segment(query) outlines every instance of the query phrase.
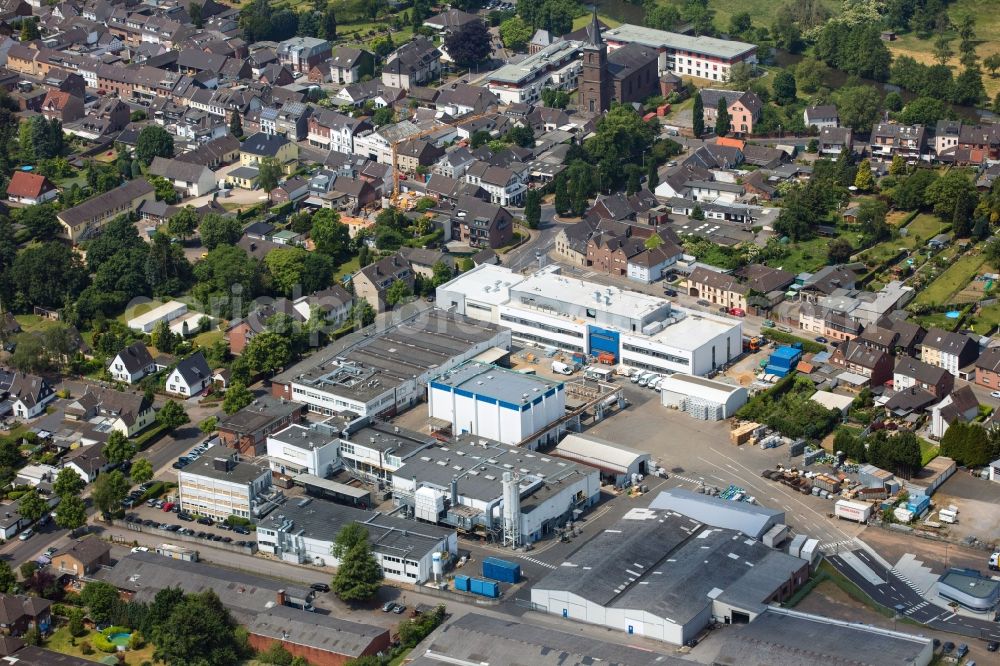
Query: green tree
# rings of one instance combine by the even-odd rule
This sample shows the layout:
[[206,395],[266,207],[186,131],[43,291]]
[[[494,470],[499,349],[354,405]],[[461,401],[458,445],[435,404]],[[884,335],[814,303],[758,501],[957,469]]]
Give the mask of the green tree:
[[53,490],[56,495],[63,498],[70,496],[77,495],[82,491],[86,484],[75,470],[68,467],[63,467],[57,474],[53,486]]
[[199,424],[199,429],[204,435],[209,435],[217,430],[218,422],[218,417],[214,416],[210,416],[202,420]]
[[525,222],[528,227],[532,229],[537,229],[540,223],[541,215],[541,196],[538,190],[534,189],[529,189],[525,197]]
[[334,6],[331,2],[327,7],[323,15],[323,38],[330,41],[337,39],[337,29],[338,25]]
[[893,176],[898,176],[905,175],[906,171],[906,163],[904,159],[901,155],[897,154],[893,156],[889,169],[889,174]]
[[645,24],[649,27],[660,30],[671,31],[682,22],[679,11],[675,5],[669,4],[661,4],[653,0],[648,0],[644,3],[645,15]]
[[490,53],[490,36],[484,23],[480,21],[470,21],[449,33],[445,40],[445,47],[450,57],[461,67],[470,67],[479,63],[486,59]]
[[230,118],[229,127],[229,133],[233,136],[239,138],[243,136],[242,120],[238,111],[233,111]]
[[951,220],[955,213],[956,207],[960,200],[970,199],[974,201],[978,198],[975,187],[967,172],[959,169],[952,169],[940,176],[925,189],[924,196],[924,203],[932,208],[934,213],[946,220]]
[[111,584],[103,581],[91,581],[86,583],[80,593],[80,601],[87,607],[91,620],[100,625],[110,624],[115,608],[120,604],[120,597],[118,589]]
[[554,206],[556,213],[562,215],[570,211],[571,206],[568,190],[567,179],[564,171],[556,176],[554,183]]
[[316,251],[325,254],[338,263],[344,261],[350,254],[351,240],[348,227],[340,221],[340,214],[328,209],[322,209],[313,215],[313,225],[309,235],[314,242]]
[[192,206],[189,205],[184,207],[168,219],[168,230],[172,235],[185,240],[194,234],[198,227],[199,217]]
[[366,601],[373,598],[377,594],[383,579],[383,573],[371,550],[367,528],[353,521],[345,526],[339,531],[330,552],[339,563],[337,571],[333,578],[331,587],[341,600],[350,602],[355,601]]
[[506,136],[507,139],[518,146],[528,148],[534,146],[535,140],[534,131],[530,125],[525,125],[517,124],[509,130]]
[[272,249],[265,257],[264,261],[276,290],[288,296],[292,296],[298,288],[303,293],[311,293],[329,286],[333,273],[333,264],[331,259],[326,255],[309,252],[298,247]]
[[154,157],[172,158],[174,154],[174,140],[172,135],[158,125],[147,125],[140,131],[136,141],[135,156],[147,167],[152,161]]
[[655,160],[650,159],[647,166],[646,185],[646,189],[652,192],[654,191],[659,183],[658,174],[658,167]]
[[64,529],[74,530],[83,526],[86,522],[86,506],[84,500],[78,495],[63,496],[55,513],[55,521],[58,526]]
[[957,104],[964,105],[976,105],[987,98],[985,87],[982,80],[982,74],[980,68],[976,65],[966,66],[955,80],[954,88],[951,97],[951,101]]
[[223,411],[227,414],[234,414],[253,402],[254,396],[252,392],[241,382],[233,382],[225,394],[223,405]]
[[68,612],[68,628],[72,637],[80,637],[86,634],[87,630],[84,624],[85,615],[82,609],[76,608],[71,608]]
[[796,65],[795,70],[795,78],[798,89],[805,93],[810,94],[816,93],[824,84],[830,72],[829,67],[821,61],[811,57],[805,58]]
[[263,331],[251,339],[244,349],[241,357],[245,361],[254,374],[272,374],[284,367],[290,362],[292,354],[290,343],[287,337],[272,331]]
[[840,89],[837,93],[836,98],[841,125],[852,128],[856,132],[865,133],[870,132],[873,124],[879,119],[882,100],[877,90],[870,86],[849,86]]
[[116,465],[132,459],[135,453],[134,447],[124,434],[116,430],[111,433],[102,450],[102,454],[110,463]]
[[26,42],[38,39],[40,39],[40,32],[38,28],[38,23],[34,16],[21,21],[21,25],[19,37],[21,42]]
[[270,192],[278,186],[278,182],[282,174],[281,168],[276,159],[270,157],[266,157],[261,160],[257,166],[258,170],[258,186],[267,193],[270,202]]
[[202,245],[208,250],[212,250],[221,245],[234,245],[242,235],[242,230],[239,220],[235,217],[211,213],[204,215],[200,222],[199,233]]
[[6,560],[0,560],[0,592],[7,593],[11,593],[15,591],[18,585],[16,575]]
[[158,350],[163,353],[169,354],[173,352],[180,340],[179,336],[171,331],[169,322],[162,320],[155,325],[151,335],[151,343]]
[[930,97],[919,97],[905,104],[897,119],[904,124],[919,124],[933,126],[940,120],[946,118],[950,115],[950,110],[946,101],[940,98]]
[[33,488],[20,497],[18,509],[19,514],[30,523],[36,522],[49,511],[49,507],[48,502],[39,495],[37,490]]
[[152,175],[148,175],[147,180],[154,188],[154,195],[156,200],[165,202],[167,204],[172,204],[177,203],[180,199],[180,195],[171,182],[162,177]]
[[951,38],[944,34],[940,34],[934,43],[933,52],[935,60],[941,65],[946,65],[950,59],[954,56],[954,51],[951,47]]
[[432,267],[432,280],[431,284],[435,288],[451,280],[454,275],[454,271],[452,270],[451,266],[443,261],[437,261]]
[[1000,53],[993,53],[983,58],[983,66],[990,72],[990,76],[995,78],[999,69],[1000,71]]
[[849,261],[854,251],[854,249],[850,242],[842,238],[838,238],[831,240],[827,247],[827,251],[828,263],[832,265],[841,264]]
[[524,51],[532,37],[533,32],[531,27],[522,18],[515,16],[501,23],[499,27],[499,32],[505,48],[515,51]]
[[190,419],[183,407],[178,403],[172,400],[168,400],[156,414],[157,421],[169,430],[175,429],[189,422]]
[[871,170],[871,166],[868,159],[864,159],[859,163],[854,183],[855,187],[862,192],[872,192],[875,188],[875,181]]
[[95,505],[102,513],[106,517],[119,512],[121,508],[121,503],[128,493],[129,485],[123,474],[118,469],[111,472],[99,475],[92,488],[91,496]]
[[720,98],[717,108],[717,115],[715,127],[715,132],[717,136],[722,137],[726,135],[730,131],[731,119],[728,109],[728,104],[725,98]]
[[796,101],[797,95],[796,79],[792,72],[786,69],[782,69],[776,74],[772,85],[776,101],[782,105],[790,104]]
[[132,481],[137,484],[142,484],[148,482],[153,478],[154,472],[152,464],[148,458],[139,458],[133,462],[130,471],[130,477]]
[[[75,299],[87,284],[87,273],[79,255],[66,245],[54,241],[30,246],[18,252],[9,271],[8,276],[13,287],[16,304],[23,307],[38,306],[53,308],[63,307],[67,301]],[[10,307],[11,302],[4,304]]]
[[389,287],[386,291],[385,298],[386,304],[391,308],[413,294],[410,288],[404,281],[396,279]]
[[702,98],[700,93],[696,93],[694,101],[692,113],[693,133],[695,137],[699,137],[703,135],[705,131],[704,120],[704,107]]
[[183,600],[173,606],[166,621],[154,627],[149,637],[155,646],[154,657],[157,661],[170,664],[197,666],[227,666],[241,662],[241,649],[236,639],[236,623],[214,591],[206,590],[197,594],[184,595]]
[[18,221],[27,229],[33,240],[44,241],[52,240],[60,233],[62,228],[57,218],[55,206],[48,204],[31,206],[21,209]]

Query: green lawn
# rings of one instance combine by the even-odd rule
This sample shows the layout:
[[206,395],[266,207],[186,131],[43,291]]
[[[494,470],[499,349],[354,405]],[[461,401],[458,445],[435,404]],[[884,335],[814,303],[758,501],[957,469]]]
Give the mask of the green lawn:
[[[587,11],[586,13],[576,18],[573,23],[573,30],[578,30],[588,25],[592,16],[591,11]],[[598,13],[598,17],[600,21],[612,28],[621,25],[621,22],[607,16]]]
[[[728,30],[730,19],[734,14],[749,12],[753,19],[753,26],[770,27],[785,3],[775,0],[709,0],[709,7],[716,12],[714,23],[717,29],[723,32]],[[819,4],[826,6],[834,14],[838,14],[842,4],[840,0],[820,0]]]
[[810,240],[789,244],[789,254],[779,260],[769,262],[775,266],[796,274],[805,271],[812,272],[827,264],[827,256],[826,249],[830,239],[821,237],[817,237]]
[[946,225],[935,215],[923,213],[916,216],[906,227],[908,237],[919,237],[924,242],[939,234]]
[[342,278],[346,276],[352,275],[357,272],[361,268],[358,256],[354,256],[351,260],[341,265],[337,271],[338,278]]
[[966,286],[977,273],[985,262],[985,254],[966,255],[958,259],[919,294],[915,300],[916,304],[938,305],[948,303],[950,298]]
[[919,442],[921,453],[921,457],[922,465],[926,466],[929,462],[938,456],[940,447],[937,445],[919,438]]
[[[43,646],[51,650],[83,659],[97,662],[108,655],[95,649],[91,655],[84,655],[80,646],[90,638],[95,632],[89,632],[84,636],[74,639],[69,635],[68,627],[64,626],[54,632],[47,640],[43,642]],[[128,650],[120,654],[126,658],[124,663],[130,666],[136,666],[144,662],[152,662],[154,647],[148,642],[143,649],[134,651]]]
[[994,304],[984,308],[972,318],[967,321],[972,329],[978,334],[982,335],[986,335],[992,332],[995,327],[1000,326],[1000,304]]
[[24,332],[41,332],[59,323],[36,315],[23,314],[14,316]]
[[193,342],[198,346],[206,348],[210,347],[218,341],[223,339],[224,335],[223,331],[218,329],[214,329],[199,334],[194,337]]

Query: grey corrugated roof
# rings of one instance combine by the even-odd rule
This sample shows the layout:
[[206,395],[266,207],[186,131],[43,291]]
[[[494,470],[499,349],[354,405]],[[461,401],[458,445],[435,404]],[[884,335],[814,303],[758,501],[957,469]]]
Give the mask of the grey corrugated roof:
[[784,522],[784,511],[742,502],[734,502],[711,496],[699,494],[679,487],[668,491],[662,491],[650,504],[651,509],[671,510],[691,517],[703,523],[715,526],[736,529],[755,538],[759,538],[774,522]]

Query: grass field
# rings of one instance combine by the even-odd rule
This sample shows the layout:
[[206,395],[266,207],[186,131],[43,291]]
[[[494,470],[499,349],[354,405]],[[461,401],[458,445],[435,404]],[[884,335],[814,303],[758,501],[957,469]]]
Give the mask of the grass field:
[[[591,19],[591,13],[589,11],[574,20],[573,25],[573,29],[576,30],[580,29],[588,25]],[[598,13],[598,17],[600,21],[612,28],[621,25],[621,22],[607,16]]]
[[977,273],[985,262],[985,255],[981,254],[963,256],[956,261],[920,293],[914,303],[921,304],[938,305],[948,303],[953,295],[962,290]]
[[918,439],[921,452],[921,460],[923,465],[925,466],[932,460],[938,456],[940,447],[937,445],[922,439]]
[[994,304],[984,308],[977,314],[969,320],[970,326],[977,334],[984,335],[988,334],[995,328],[1000,325],[1000,304]]
[[921,213],[914,218],[906,227],[906,232],[909,237],[918,237],[924,242],[940,233],[946,224],[939,219],[936,215]]
[[[80,647],[82,643],[88,641],[95,633],[91,631],[85,635],[75,639],[75,645],[71,643],[71,638],[68,627],[64,626],[57,630],[44,642],[43,646],[51,650],[83,659],[97,662],[108,655],[95,649],[90,655],[84,655]],[[124,656],[124,663],[129,666],[136,666],[143,663],[150,663],[153,657],[154,646],[148,643],[142,650],[128,650],[119,654]]]
[[[743,12],[749,12],[752,17],[754,26],[765,26],[770,27],[777,15],[785,3],[780,0],[709,0],[709,7],[716,11],[715,24],[719,30],[724,32],[728,30],[730,19],[733,15]],[[820,0],[820,4],[824,5],[834,13],[838,13],[842,4],[840,0]]]
[[[1000,14],[996,0],[955,0],[948,6],[948,14],[952,22],[958,26],[964,17],[970,14],[976,18],[977,54],[981,60],[991,54],[1000,52]],[[922,40],[912,33],[900,36],[896,41],[886,43],[892,55],[907,55],[924,64],[936,64],[933,54],[933,44],[937,34],[926,40]],[[984,82],[988,96],[992,98],[1000,89],[1000,78],[992,78],[987,71],[984,75]],[[952,31],[949,35],[954,37],[951,47],[956,53],[948,64],[955,70],[956,76],[960,67],[957,50],[959,41],[956,31]]]
[[779,260],[768,262],[775,267],[797,274],[804,271],[813,272],[827,263],[827,254],[826,249],[831,239],[819,237],[789,245],[789,254]]
[[35,315],[21,314],[23,315],[15,315],[15,318],[21,327],[23,332],[29,332],[33,333],[43,331],[57,324],[57,322]]

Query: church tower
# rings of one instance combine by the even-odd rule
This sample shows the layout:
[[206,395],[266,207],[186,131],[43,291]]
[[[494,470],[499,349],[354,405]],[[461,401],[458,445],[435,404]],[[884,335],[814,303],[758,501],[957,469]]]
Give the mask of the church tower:
[[580,107],[582,111],[596,113],[607,111],[610,107],[611,98],[607,62],[607,46],[603,41],[595,7],[594,5],[592,20],[587,29],[588,40],[583,46],[583,55],[582,76],[579,88]]

